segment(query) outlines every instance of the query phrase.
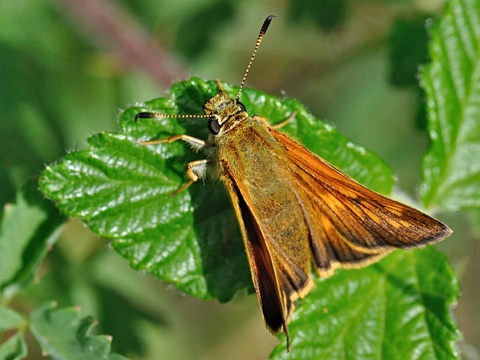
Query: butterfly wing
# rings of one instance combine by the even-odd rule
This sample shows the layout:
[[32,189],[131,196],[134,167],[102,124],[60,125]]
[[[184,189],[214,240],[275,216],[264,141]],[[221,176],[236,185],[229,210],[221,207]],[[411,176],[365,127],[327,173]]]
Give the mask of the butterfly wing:
[[[271,148],[280,146],[270,135],[267,127],[262,123],[252,122],[251,125],[238,130],[236,142],[217,143],[218,160],[222,180],[231,199],[242,235],[246,250],[254,285],[267,328],[274,333],[284,330],[288,338],[287,324],[293,312],[295,300],[306,295],[313,284],[310,277],[312,256],[308,238],[308,227],[303,218],[296,196],[290,189],[284,163],[272,154],[281,148]],[[264,138],[271,138],[267,142]]]
[[433,218],[411,207],[385,197],[363,186],[302,146],[284,134],[270,128],[270,132],[284,147],[293,167],[291,171],[296,193],[302,208],[303,214],[309,228],[311,246],[316,267],[321,276],[330,276],[337,267],[356,268],[368,265],[397,248],[409,249],[440,241],[452,232],[447,226]]

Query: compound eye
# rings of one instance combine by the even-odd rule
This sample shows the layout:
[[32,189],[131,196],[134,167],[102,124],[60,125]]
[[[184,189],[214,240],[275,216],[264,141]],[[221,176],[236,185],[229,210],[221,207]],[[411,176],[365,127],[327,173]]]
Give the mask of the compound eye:
[[213,135],[217,135],[220,132],[221,126],[218,121],[218,120],[213,118],[208,121],[207,126],[209,130]]
[[242,112],[246,112],[246,108],[244,104],[238,101],[237,100],[237,105],[238,105]]

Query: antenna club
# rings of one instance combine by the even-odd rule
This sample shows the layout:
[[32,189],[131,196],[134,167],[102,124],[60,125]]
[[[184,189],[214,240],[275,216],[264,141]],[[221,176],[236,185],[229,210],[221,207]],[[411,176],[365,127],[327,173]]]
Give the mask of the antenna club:
[[272,20],[278,16],[274,15],[269,15],[265,20],[261,28],[261,33],[265,34]]
[[247,66],[243,77],[237,94],[235,98],[236,101],[238,101],[244,85],[251,66],[255,58],[258,49],[267,30],[271,22],[276,16],[274,15],[269,15],[265,20],[262,26],[259,34],[257,38],[256,44],[249,62]]
[[137,119],[148,118],[154,118],[158,117],[159,114],[151,112],[140,112],[135,115],[135,121],[139,120]]

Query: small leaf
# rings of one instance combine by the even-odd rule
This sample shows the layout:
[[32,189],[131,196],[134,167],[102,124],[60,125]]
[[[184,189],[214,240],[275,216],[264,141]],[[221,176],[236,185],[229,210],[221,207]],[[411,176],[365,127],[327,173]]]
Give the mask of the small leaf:
[[[0,306],[0,339],[3,339],[0,342],[0,359],[22,359],[26,357],[27,353],[27,348],[24,336],[24,331],[23,329],[27,327],[27,321],[18,313],[4,306]],[[7,335],[3,334],[8,330],[12,330]]]
[[17,333],[10,337],[6,340],[0,343],[0,359],[16,360],[25,359],[28,353],[24,335],[23,333]]
[[378,263],[359,270],[338,271],[335,276],[324,281],[316,280],[317,285],[306,298],[299,303],[289,327],[292,342],[291,352],[287,354],[285,341],[281,342],[273,351],[271,359],[309,359],[454,359],[458,358],[455,342],[459,337],[457,326],[451,317],[451,308],[459,297],[459,285],[445,257],[433,248],[429,247],[422,250],[396,251]]
[[6,330],[18,328],[20,327],[26,322],[21,315],[14,311],[6,307],[2,306],[0,306],[0,334],[4,331]]
[[36,183],[30,182],[17,195],[16,203],[6,205],[0,231],[0,286],[4,297],[11,297],[18,287],[26,286],[31,282],[40,263],[48,252],[48,247],[52,245],[58,235],[58,230],[63,221],[63,219],[55,208],[50,202],[46,201],[36,188]]
[[90,335],[94,322],[92,318],[81,318],[79,309],[73,308],[58,308],[52,303],[42,305],[31,311],[31,324],[30,329],[42,348],[42,351],[53,359],[68,359],[73,360],[80,359],[98,360],[105,359],[114,360],[127,359],[117,354],[110,353],[111,341],[111,337],[106,336]]
[[[221,184],[208,182],[196,184],[175,196],[170,194],[186,182],[186,163],[203,158],[202,154],[193,154],[183,142],[166,143],[148,146],[138,144],[137,140],[161,139],[172,135],[185,134],[203,139],[209,135],[204,119],[141,119],[135,123],[134,116],[141,111],[181,114],[202,114],[203,103],[218,91],[216,82],[192,79],[172,85],[170,98],[159,98],[146,103],[144,108],[134,107],[126,110],[120,117],[121,133],[103,133],[92,136],[88,141],[88,150],[69,153],[62,163],[47,168],[40,178],[40,188],[67,215],[81,218],[97,233],[113,240],[113,247],[128,260],[135,269],[143,270],[171,283],[184,292],[203,299],[217,298],[221,301],[228,301],[237,290],[247,287],[251,290],[252,286],[244,250],[237,227],[232,227],[233,212],[226,193]],[[296,115],[282,130],[298,139],[313,151],[338,166],[364,184],[383,193],[389,193],[394,182],[391,170],[375,155],[351,143],[330,126],[309,114],[300,103],[292,99],[279,99],[255,90],[243,89],[241,100],[251,114],[260,114],[275,124],[287,118],[296,110]],[[236,88],[224,87],[235,96]]]
[[433,29],[430,50],[431,64],[426,67],[422,74],[423,84],[427,97],[428,126],[431,139],[431,145],[423,160],[423,182],[421,188],[423,202],[429,207],[437,206],[453,210],[463,208],[480,206],[480,120],[480,2],[473,0],[451,0],[440,25]]

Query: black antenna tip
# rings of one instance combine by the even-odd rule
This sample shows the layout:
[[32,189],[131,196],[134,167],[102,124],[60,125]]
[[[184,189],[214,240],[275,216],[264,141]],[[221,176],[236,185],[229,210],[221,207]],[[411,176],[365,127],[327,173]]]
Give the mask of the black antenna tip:
[[265,33],[267,30],[270,24],[273,19],[274,18],[278,16],[272,15],[271,15],[267,17],[264,22],[261,29],[261,33]]
[[140,112],[135,115],[135,121],[141,118],[154,118],[158,115],[152,112]]

